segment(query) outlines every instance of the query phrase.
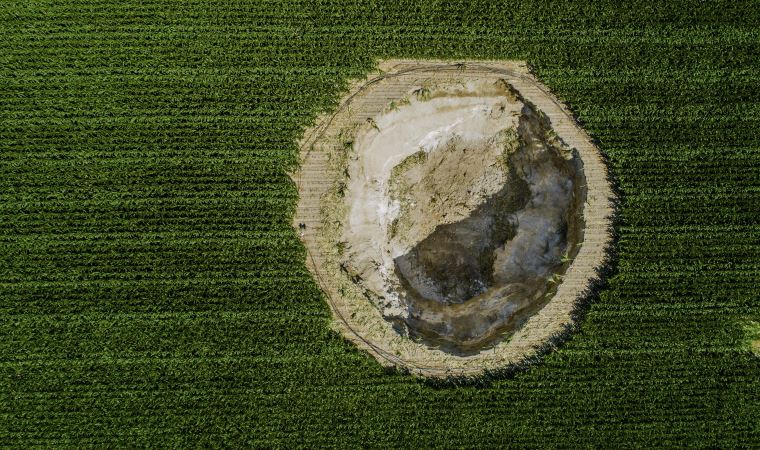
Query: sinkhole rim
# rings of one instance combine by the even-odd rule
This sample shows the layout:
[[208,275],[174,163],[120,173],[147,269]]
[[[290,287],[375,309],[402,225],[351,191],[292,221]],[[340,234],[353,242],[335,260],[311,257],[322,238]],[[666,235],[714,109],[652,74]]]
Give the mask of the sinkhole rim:
[[[526,64],[518,61],[454,61],[388,60],[379,62],[379,69],[364,79],[353,82],[334,112],[321,115],[300,141],[301,165],[291,176],[298,188],[299,200],[294,219],[307,252],[307,266],[324,293],[333,316],[332,327],[350,341],[369,353],[385,366],[394,366],[421,376],[439,378],[458,376],[476,376],[484,372],[520,365],[551,348],[575,326],[575,310],[587,295],[592,284],[598,281],[601,270],[609,261],[608,255],[612,244],[612,219],[615,199],[608,175],[608,169],[599,151],[585,132],[578,126],[567,108],[530,74]],[[378,310],[365,297],[363,305],[339,267],[336,245],[338,241],[334,226],[324,226],[341,206],[334,181],[341,179],[337,175],[341,169],[340,150],[346,137],[355,134],[357,128],[371,122],[399,92],[406,92],[425,83],[455,83],[464,80],[504,80],[548,117],[554,131],[578,153],[586,180],[587,200],[583,206],[584,242],[552,299],[508,340],[474,355],[462,356],[450,354],[398,335]]]

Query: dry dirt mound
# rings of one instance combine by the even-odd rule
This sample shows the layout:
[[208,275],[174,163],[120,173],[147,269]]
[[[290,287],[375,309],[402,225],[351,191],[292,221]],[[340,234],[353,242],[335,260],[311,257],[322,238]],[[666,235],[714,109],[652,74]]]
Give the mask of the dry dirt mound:
[[323,117],[304,137],[301,170],[294,175],[301,197],[295,218],[310,256],[309,265],[329,299],[339,331],[384,363],[398,365],[427,376],[469,375],[526,359],[571,323],[571,312],[605,260],[612,195],[599,153],[558,102],[517,63],[471,62],[460,64],[441,62],[389,61],[381,65],[385,72],[354,85],[335,114]]

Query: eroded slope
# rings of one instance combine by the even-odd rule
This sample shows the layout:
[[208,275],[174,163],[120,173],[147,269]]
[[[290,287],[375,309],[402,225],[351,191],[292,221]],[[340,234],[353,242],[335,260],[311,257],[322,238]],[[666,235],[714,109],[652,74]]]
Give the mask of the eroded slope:
[[343,234],[345,245],[343,267],[401,334],[422,338],[427,343],[455,353],[475,353],[485,345],[508,336],[508,331],[520,325],[523,319],[541,307],[568,262],[581,235],[582,171],[578,159],[554,135],[548,120],[529,103],[520,98],[502,82],[437,87],[424,98],[411,98],[405,105],[376,117],[359,132],[347,170],[347,214]]

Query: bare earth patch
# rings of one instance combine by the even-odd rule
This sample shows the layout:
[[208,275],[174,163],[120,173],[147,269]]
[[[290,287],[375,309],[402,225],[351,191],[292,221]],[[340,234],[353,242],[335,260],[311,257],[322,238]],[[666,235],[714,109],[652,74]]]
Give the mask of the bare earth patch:
[[572,312],[605,262],[611,238],[609,233],[612,195],[604,162],[586,134],[579,129],[561,104],[517,62],[468,61],[464,63],[394,60],[381,63],[380,72],[354,84],[335,113],[321,117],[302,139],[301,169],[293,176],[301,195],[295,219],[309,255],[308,265],[329,300],[337,330],[385,364],[399,366],[421,375],[436,377],[471,375],[525,361],[572,325]]

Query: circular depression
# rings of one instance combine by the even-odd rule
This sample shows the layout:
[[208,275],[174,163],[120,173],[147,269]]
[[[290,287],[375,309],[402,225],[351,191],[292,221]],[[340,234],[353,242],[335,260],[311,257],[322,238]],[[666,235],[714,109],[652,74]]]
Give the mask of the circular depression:
[[[302,198],[296,215],[304,237],[312,258],[310,266],[330,298],[338,330],[385,363],[404,366],[424,375],[477,372],[527,358],[572,323],[571,311],[604,260],[611,194],[603,165],[588,137],[573,125],[563,108],[517,66],[468,70],[441,64],[434,71],[419,63],[396,63],[396,71],[356,86],[335,115],[325,118],[317,127],[319,138],[309,143],[301,173],[296,176]],[[311,168],[327,181],[315,202],[313,192],[304,188],[304,168]],[[316,154],[323,156],[321,167],[309,162]],[[318,206],[318,214],[308,214],[305,206]]]
[[406,100],[375,116],[368,124],[360,128],[350,149],[345,173],[347,214],[342,218],[344,250],[341,265],[400,333],[454,354],[472,354],[505,337],[548,300],[553,287],[571,261],[582,236],[582,204],[586,194],[580,158],[557,138],[548,121],[531,103],[519,97],[502,81],[483,80],[460,85],[441,84],[427,88],[424,95],[409,95]]

